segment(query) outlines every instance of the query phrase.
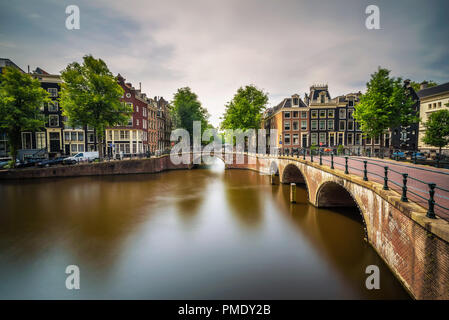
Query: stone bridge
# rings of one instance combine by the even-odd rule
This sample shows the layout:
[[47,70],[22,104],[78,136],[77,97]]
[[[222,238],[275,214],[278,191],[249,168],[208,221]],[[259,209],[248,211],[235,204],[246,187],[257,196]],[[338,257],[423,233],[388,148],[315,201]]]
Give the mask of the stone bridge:
[[[343,170],[332,169],[328,166],[295,157],[251,154],[244,154],[244,164],[236,164],[235,157],[232,164],[226,164],[226,169],[248,169],[276,177],[280,183],[290,184],[295,183],[304,186],[307,190],[309,203],[318,207],[338,207],[357,206],[362,217],[367,240],[391,269],[404,286],[415,299],[449,299],[449,222],[439,218],[435,219],[426,218],[426,209],[413,202],[402,202],[400,194],[393,190],[383,190],[383,185],[372,181],[364,181],[362,177],[354,174],[345,174]],[[222,156],[216,155],[223,160]]]

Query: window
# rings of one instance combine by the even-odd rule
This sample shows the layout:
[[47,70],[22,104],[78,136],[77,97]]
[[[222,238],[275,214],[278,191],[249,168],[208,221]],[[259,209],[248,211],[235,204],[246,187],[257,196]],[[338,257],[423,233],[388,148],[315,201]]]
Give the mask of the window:
[[290,129],[290,121],[285,121],[284,124],[284,129],[285,131],[289,131]]
[[57,97],[58,95],[58,89],[56,88],[49,88],[46,90],[50,93],[50,97]]
[[294,98],[293,101],[294,105],[298,105],[298,98]]
[[344,109],[339,109],[339,118],[342,119],[346,119],[346,110]]
[[356,145],[360,145],[361,143],[361,135],[360,133],[356,133],[355,136],[355,143]]
[[328,118],[334,118],[335,114],[335,110],[328,110]]
[[322,145],[326,144],[326,133],[322,132],[319,135],[319,140],[320,144],[324,144]]
[[71,147],[71,152],[74,153],[78,152],[78,149],[76,144],[72,144]]
[[307,111],[302,111],[301,114],[301,118],[305,119],[306,117],[307,119]]
[[133,124],[133,117],[131,116],[128,120],[127,126],[132,126]]
[[290,145],[290,134],[285,134],[284,137],[284,141],[285,145]]
[[147,115],[147,110],[144,106],[143,111],[143,116],[146,117]]
[[51,112],[57,112],[58,110],[59,102],[57,101],[53,101],[48,103],[48,111]]
[[354,109],[348,109],[348,119],[353,119],[353,115]]
[[301,130],[307,130],[307,120],[301,120]]
[[328,120],[328,125],[327,123],[328,127],[328,130],[334,130],[334,120]]
[[345,120],[340,120],[339,123],[339,130],[345,130],[345,124],[346,124]]
[[311,130],[317,130],[318,121],[316,120],[311,120]]
[[84,141],[84,132],[78,132],[78,141]]
[[139,123],[139,119],[136,119],[136,125],[139,126],[140,122]]
[[293,134],[293,145],[299,145],[299,135],[297,134]]
[[322,118],[326,118],[326,110],[320,110],[319,113],[319,117]]
[[294,111],[293,114],[293,118],[298,118],[299,112],[298,111]]
[[348,145],[353,145],[353,133],[348,133],[347,137],[347,141]]
[[22,132],[22,149],[32,149],[32,136],[31,132]]
[[376,138],[375,136],[374,143],[376,145],[380,144],[380,138],[378,135]]
[[438,102],[438,107],[441,107],[442,105],[442,103],[440,102]]
[[137,114],[139,111],[139,107],[140,106],[136,105],[136,110]]
[[330,133],[329,136],[329,146],[334,146],[335,144],[335,133]]
[[299,130],[299,121],[295,120],[297,121],[293,121],[292,125],[293,123],[293,130],[295,131]]
[[84,152],[84,145],[82,144],[78,144],[78,152]]
[[372,143],[372,141],[370,137],[366,137],[366,143],[367,145],[371,145]]
[[70,137],[70,132],[66,131],[64,133],[64,141],[70,141],[71,140]]
[[[88,133],[88,142],[90,143],[94,143],[94,134],[92,133]],[[113,141],[111,140],[113,140],[112,137],[112,131],[113,130],[109,131],[109,140]]]
[[354,124],[353,120],[348,120],[347,125],[347,130],[351,130],[350,131],[354,130]]
[[284,112],[284,118],[289,119],[290,119],[290,112]]
[[59,125],[59,116],[57,115],[49,115],[49,126],[52,127],[58,127]]
[[320,101],[321,103],[325,103],[325,95],[323,94],[321,95],[320,96]]
[[319,130],[326,130],[326,120],[319,120]]
[[311,118],[318,118],[318,110],[311,110]]
[[133,140],[136,140],[137,134],[136,136],[136,131],[132,131],[132,136]]
[[338,145],[343,145],[344,143],[344,134],[342,133],[338,133]]
[[311,144],[314,145],[312,144],[316,145],[318,141],[317,140],[318,136],[317,133],[311,133]]
[[352,97],[350,100],[349,98],[348,106],[352,107],[353,105],[354,107],[354,101]]

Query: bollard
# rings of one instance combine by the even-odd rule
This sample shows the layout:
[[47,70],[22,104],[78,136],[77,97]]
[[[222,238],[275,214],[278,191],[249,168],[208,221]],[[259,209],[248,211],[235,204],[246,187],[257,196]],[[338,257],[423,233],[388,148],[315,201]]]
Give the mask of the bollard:
[[290,186],[290,202],[292,203],[296,203],[296,185],[295,183],[291,183]]
[[322,164],[322,153],[320,149],[319,154],[319,163],[321,167]]
[[429,183],[429,195],[428,206],[429,204],[428,210],[426,215],[427,217],[432,219],[436,219],[435,213],[434,210],[434,203],[435,205],[434,197],[436,184],[434,183]]
[[403,174],[403,183],[402,192],[401,201],[404,202],[408,202],[407,193],[407,180],[408,174],[404,173]]
[[334,156],[332,151],[331,156],[331,169],[334,169],[334,158],[333,160]]
[[384,183],[383,190],[389,190],[388,183],[388,166],[385,166],[384,169]]
[[304,149],[303,152],[303,160],[306,160],[306,149]]
[[348,167],[348,158],[349,157],[345,156],[345,172],[343,173],[348,174],[349,174]]
[[313,163],[313,150],[310,150],[311,163],[312,161]]
[[363,179],[364,181],[368,181],[367,172],[367,162],[366,160],[362,161],[364,162],[364,175]]

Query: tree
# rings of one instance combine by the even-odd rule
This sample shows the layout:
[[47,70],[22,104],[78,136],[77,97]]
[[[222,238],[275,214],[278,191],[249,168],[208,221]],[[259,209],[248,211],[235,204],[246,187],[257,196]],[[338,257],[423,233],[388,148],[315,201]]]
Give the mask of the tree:
[[181,128],[186,130],[190,133],[191,143],[193,140],[193,121],[201,121],[201,134],[209,127],[208,120],[209,115],[206,109],[202,107],[201,103],[198,99],[198,96],[188,87],[183,88],[179,88],[175,94],[173,100],[171,104],[173,106],[171,110],[171,114],[173,123],[175,129]]
[[360,102],[356,107],[354,113],[354,118],[360,125],[362,130],[366,136],[373,138],[381,136],[390,128],[400,126],[405,126],[420,120],[413,109],[414,102],[410,95],[408,90],[403,86],[401,78],[389,77],[390,71],[379,67],[377,71],[371,75],[371,79],[367,84],[367,92],[360,97]]
[[[425,143],[429,145],[434,146],[439,148],[439,155],[441,155],[441,148],[449,144],[449,110],[443,109],[430,114],[427,121],[424,125],[426,129],[425,134],[422,140]],[[449,106],[449,104],[446,105]]]
[[34,131],[44,126],[44,118],[40,111],[41,105],[46,102],[50,102],[47,92],[41,88],[39,81],[13,67],[5,67],[0,75],[0,130],[7,132],[10,148],[10,152],[12,159],[12,166],[15,166],[18,151],[21,144],[21,132],[27,130]]
[[[420,91],[421,84],[417,82],[413,81],[411,81],[410,84],[415,91],[416,92]],[[431,80],[425,82],[427,82],[427,86],[428,88],[439,85],[437,83]]]
[[238,89],[231,102],[226,105],[226,109],[222,118],[221,129],[256,129],[260,128],[263,112],[268,102],[268,94],[259,89],[253,85],[249,85]]
[[100,162],[103,158],[103,142],[106,128],[126,124],[132,112],[132,108],[119,101],[124,92],[116,79],[109,70],[105,62],[90,55],[84,56],[82,65],[76,62],[71,63],[62,71],[61,76],[63,80],[61,93],[60,104],[63,111],[63,115],[68,117],[69,123],[74,126],[89,126],[95,129],[97,140]]

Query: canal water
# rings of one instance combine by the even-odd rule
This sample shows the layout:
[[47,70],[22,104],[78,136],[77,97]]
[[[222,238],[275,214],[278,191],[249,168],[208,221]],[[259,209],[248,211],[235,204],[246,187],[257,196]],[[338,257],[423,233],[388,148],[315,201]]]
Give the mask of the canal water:
[[[298,189],[298,204],[289,204],[289,186],[271,186],[268,176],[245,170],[223,170],[222,164],[211,168],[150,174],[37,180],[16,182],[1,182],[0,188],[0,299],[39,299],[317,299],[408,299],[407,294],[385,264],[365,241],[362,222],[357,211],[352,209],[336,210],[317,209],[307,203],[305,189]],[[367,290],[365,268],[370,265],[377,265],[380,269],[380,290]],[[67,265],[77,265],[80,270],[80,290],[66,290]]]

